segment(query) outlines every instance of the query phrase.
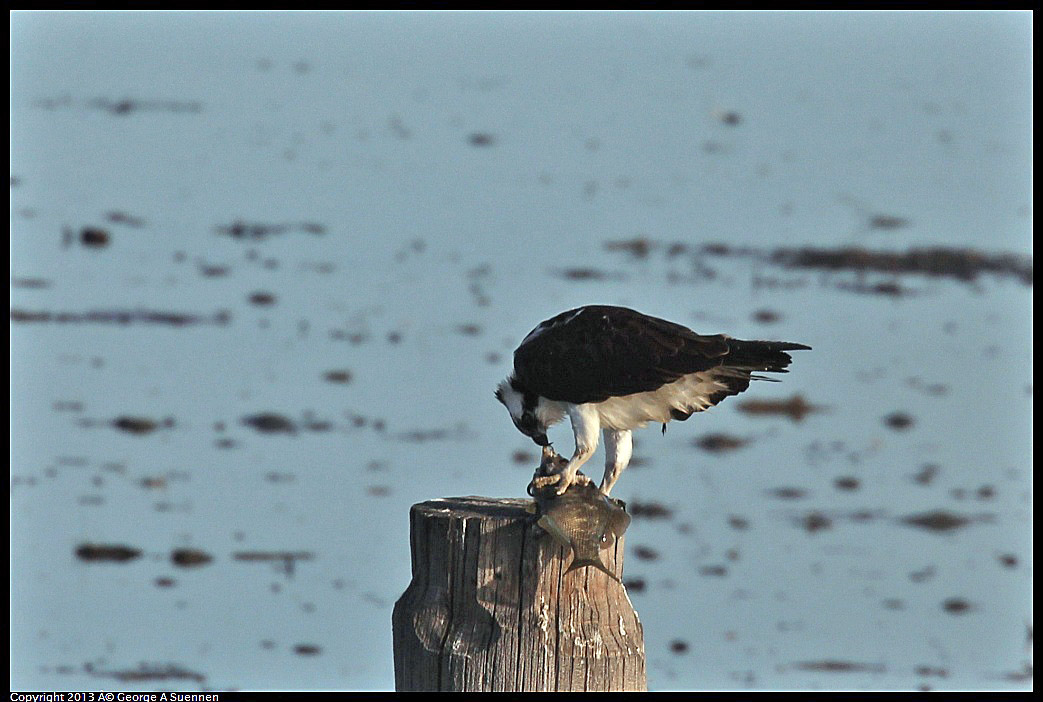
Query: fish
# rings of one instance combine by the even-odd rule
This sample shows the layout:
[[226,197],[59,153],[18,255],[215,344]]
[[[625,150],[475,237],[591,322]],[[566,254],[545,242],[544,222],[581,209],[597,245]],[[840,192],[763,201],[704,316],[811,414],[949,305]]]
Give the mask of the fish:
[[573,559],[565,572],[569,573],[584,567],[593,566],[618,582],[619,578],[607,568],[600,556],[600,551],[608,547],[624,534],[632,518],[626,511],[624,502],[604,495],[592,481],[580,478],[562,495],[557,495],[554,484],[537,487],[539,477],[550,472],[561,470],[568,461],[545,446],[542,462],[527,492],[534,497],[538,525],[563,546],[572,549]]

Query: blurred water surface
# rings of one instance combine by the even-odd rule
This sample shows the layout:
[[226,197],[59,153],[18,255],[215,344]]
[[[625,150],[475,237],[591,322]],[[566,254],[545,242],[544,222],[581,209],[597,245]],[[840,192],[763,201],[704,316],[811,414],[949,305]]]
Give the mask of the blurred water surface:
[[[1024,13],[16,13],[12,15],[11,162],[11,650],[11,689],[393,689],[390,608],[409,582],[408,507],[447,495],[521,496],[539,456],[491,395],[520,339],[543,318],[584,303],[624,304],[711,333],[809,343],[781,384],[762,383],[687,422],[637,433],[635,460],[614,491],[637,511],[627,539],[626,585],[645,628],[650,689],[1029,689],[1031,685],[1031,15]],[[1027,262],[1027,274],[965,276],[784,268],[770,263],[772,250],[802,247],[900,252],[931,246]],[[786,401],[789,413],[756,413],[744,400]],[[566,425],[550,435],[564,453],[572,441]]]

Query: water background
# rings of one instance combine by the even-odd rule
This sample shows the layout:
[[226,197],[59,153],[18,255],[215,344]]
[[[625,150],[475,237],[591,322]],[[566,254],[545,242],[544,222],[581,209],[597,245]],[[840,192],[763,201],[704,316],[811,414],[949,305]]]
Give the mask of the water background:
[[[11,322],[11,689],[393,689],[390,608],[409,582],[408,511],[412,503],[448,495],[522,496],[538,454],[491,395],[517,344],[537,322],[582,303],[622,304],[708,332],[809,343],[781,384],[762,383],[687,422],[636,433],[635,461],[614,490],[616,497],[671,509],[668,519],[636,518],[627,535],[626,582],[645,629],[649,689],[1030,689],[1032,652],[1031,283],[986,274],[975,281],[784,270],[742,258],[691,255],[708,242],[765,249],[806,246],[896,250],[933,245],[1031,256],[1031,15],[1023,12],[903,13],[16,13],[11,20],[11,309],[39,312],[156,311],[199,315],[197,324],[73,322]],[[826,409],[796,420],[740,412],[739,401],[798,395]],[[143,554],[125,564],[86,562],[74,555],[82,543],[127,544]],[[909,526],[900,518],[940,510],[971,520],[947,532]],[[310,552],[293,567],[233,559],[241,551]],[[266,412],[292,419],[295,432],[261,433],[242,420]],[[749,440],[740,450],[706,453],[692,442],[716,433]],[[171,563],[174,548],[202,549],[214,560],[193,568]],[[837,286],[897,281],[907,295],[864,294]],[[114,427],[116,417],[152,418],[157,428],[139,435]],[[115,673],[166,669],[168,680],[130,681]],[[643,258],[606,245],[624,239],[650,243]],[[269,226],[264,237],[230,236],[236,222]],[[83,228],[104,229],[107,245],[83,245]],[[573,440],[566,424],[550,434],[563,453]],[[876,226],[878,215],[902,218],[898,227]],[[348,382],[330,382],[328,371],[348,371]],[[601,450],[586,471],[600,477]]]

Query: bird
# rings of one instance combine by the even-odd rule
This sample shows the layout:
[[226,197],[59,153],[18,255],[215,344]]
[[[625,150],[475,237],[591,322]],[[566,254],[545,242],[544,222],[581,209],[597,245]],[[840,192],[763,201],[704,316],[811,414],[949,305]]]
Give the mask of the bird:
[[606,451],[605,471],[599,489],[607,496],[632,458],[633,446],[632,431],[653,422],[662,424],[663,433],[671,420],[682,421],[748,389],[751,380],[771,380],[757,372],[785,373],[792,360],[787,351],[810,350],[809,346],[798,343],[736,339],[725,334],[701,335],[684,326],[621,306],[589,305],[565,311],[538,324],[522,341],[513,354],[513,372],[495,388],[495,398],[506,407],[516,428],[546,451],[553,451],[546,430],[568,416],[576,442],[573,455],[550,475],[538,479],[538,487],[554,484],[557,495],[564,494],[573,483],[591,481],[577,471],[593,456],[603,432]]

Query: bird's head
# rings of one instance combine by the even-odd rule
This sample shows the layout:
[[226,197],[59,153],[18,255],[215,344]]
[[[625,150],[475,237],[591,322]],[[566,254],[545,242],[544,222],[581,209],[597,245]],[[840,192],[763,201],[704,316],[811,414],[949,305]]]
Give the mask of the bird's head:
[[539,399],[536,394],[528,391],[512,375],[499,384],[495,393],[496,398],[507,408],[514,424],[519,431],[532,439],[538,446],[550,446],[547,436],[547,425],[537,417],[537,410]]

